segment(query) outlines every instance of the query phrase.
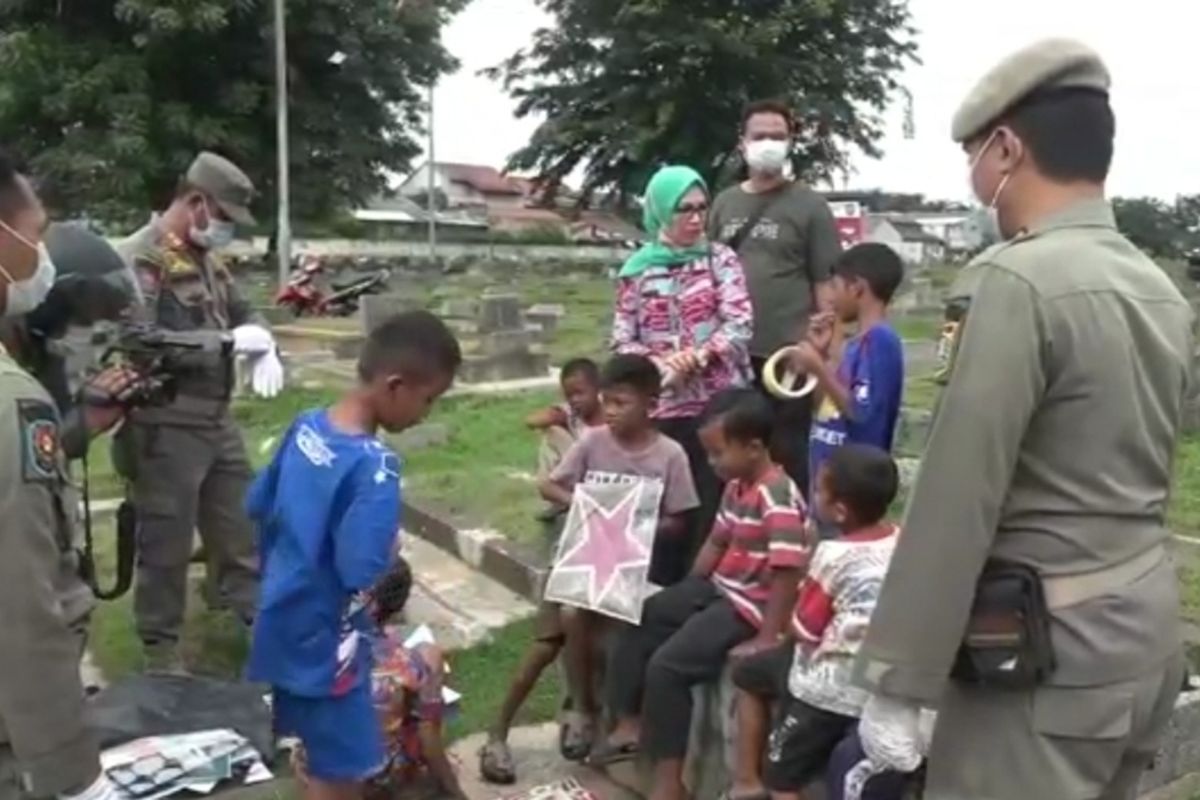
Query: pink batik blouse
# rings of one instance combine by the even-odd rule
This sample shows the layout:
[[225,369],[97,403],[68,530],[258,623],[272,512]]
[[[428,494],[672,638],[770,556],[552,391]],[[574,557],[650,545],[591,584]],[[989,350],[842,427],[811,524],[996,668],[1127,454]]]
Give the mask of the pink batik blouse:
[[666,419],[698,416],[708,401],[721,390],[749,385],[752,378],[748,348],[752,333],[753,311],[741,263],[736,253],[725,245],[713,244],[708,257],[675,267],[652,266],[637,276],[619,279],[613,325],[612,346],[615,352],[647,355],[665,372],[664,360],[672,354],[690,348],[705,354],[705,367],[685,383],[665,387],[654,417]]

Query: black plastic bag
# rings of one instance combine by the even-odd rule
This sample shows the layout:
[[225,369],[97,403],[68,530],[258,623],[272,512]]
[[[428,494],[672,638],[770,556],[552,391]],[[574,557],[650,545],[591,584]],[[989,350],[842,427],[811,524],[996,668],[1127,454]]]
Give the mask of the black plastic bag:
[[88,700],[89,720],[98,737],[101,748],[105,749],[144,737],[191,733],[216,729],[232,729],[247,739],[269,765],[274,760],[275,750],[271,712],[264,698],[268,688],[258,684],[233,683],[195,676],[134,675],[115,683]]

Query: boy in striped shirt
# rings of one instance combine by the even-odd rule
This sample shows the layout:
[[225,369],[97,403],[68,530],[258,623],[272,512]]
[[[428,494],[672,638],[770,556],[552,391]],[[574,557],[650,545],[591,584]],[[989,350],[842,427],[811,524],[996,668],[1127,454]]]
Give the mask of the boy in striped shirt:
[[728,482],[714,527],[688,578],[647,600],[641,626],[621,631],[612,650],[607,675],[607,700],[617,726],[590,758],[596,766],[634,758],[642,748],[656,764],[653,800],[674,800],[685,797],[682,774],[692,711],[692,687],[719,678],[729,657],[743,657],[777,645],[786,625],[799,577],[808,560],[804,506],[799,489],[768,453],[774,420],[768,402],[753,390],[730,390],[716,395],[706,408],[699,436],[716,471]]
[[[738,762],[733,786],[728,795],[733,800],[800,800],[807,785],[824,775],[830,800],[899,800],[907,777],[856,765],[863,757],[854,734],[867,694],[851,682],[851,666],[867,631],[896,542],[897,528],[883,519],[899,488],[895,461],[885,452],[870,445],[850,444],[834,451],[816,475],[814,505],[817,516],[840,532],[839,538],[822,540],[815,548],[808,573],[800,587],[791,624],[791,642],[738,663],[732,679],[739,689]],[[778,710],[761,774],[762,727],[768,700],[776,703]],[[858,794],[845,793],[851,783]],[[851,769],[859,777],[847,781]]]

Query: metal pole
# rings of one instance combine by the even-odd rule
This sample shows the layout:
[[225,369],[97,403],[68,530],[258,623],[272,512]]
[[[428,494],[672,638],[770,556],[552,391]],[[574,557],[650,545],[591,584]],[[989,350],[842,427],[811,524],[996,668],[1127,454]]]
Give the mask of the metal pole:
[[431,82],[428,93],[429,112],[428,117],[427,202],[429,254],[431,259],[437,259],[437,211],[436,190],[437,186],[434,135],[434,86]]
[[274,0],[275,68],[276,91],[277,141],[278,164],[277,168],[278,208],[276,242],[280,287],[286,285],[289,276],[291,255],[290,206],[288,97],[285,15],[285,0]]

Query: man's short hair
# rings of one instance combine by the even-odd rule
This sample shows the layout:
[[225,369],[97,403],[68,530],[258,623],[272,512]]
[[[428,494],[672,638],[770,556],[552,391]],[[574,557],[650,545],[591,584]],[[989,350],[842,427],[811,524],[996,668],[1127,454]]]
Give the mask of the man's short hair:
[[888,453],[876,447],[864,444],[852,443],[834,450],[825,464],[828,488],[834,500],[844,503],[854,515],[860,525],[872,525],[883,519],[899,490],[899,473],[894,461]]
[[376,621],[382,625],[403,610],[410,596],[413,584],[413,575],[409,565],[405,559],[398,557],[395,563],[370,591],[370,598],[375,602]]
[[785,120],[789,133],[795,133],[795,119],[789,106],[784,101],[773,99],[764,99],[751,102],[744,107],[741,123],[742,133],[746,131],[750,119],[754,116],[762,114],[778,115]]
[[1039,171],[1049,179],[1062,182],[1083,181],[1099,184],[1107,179],[1113,158],[1115,130],[1115,119],[1107,93],[1092,89],[1082,88],[1060,88],[1031,94],[1003,115],[997,124],[1008,124],[1027,147]]
[[22,180],[25,174],[24,165],[17,159],[6,151],[0,150],[0,217],[10,219],[18,213],[26,209],[30,203],[30,199],[28,191]]
[[601,378],[601,389],[613,389],[619,387],[628,387],[646,397],[653,398],[661,395],[662,379],[658,367],[646,356],[635,354],[620,354],[613,357],[605,364]]
[[577,375],[582,377],[593,385],[599,385],[600,379],[600,371],[598,365],[592,360],[588,358],[575,358],[566,362],[560,370],[560,381],[565,381]]
[[452,331],[435,315],[427,311],[408,311],[391,316],[369,334],[360,354],[358,365],[359,378],[365,383],[382,374],[406,374],[421,380],[453,375],[462,363],[461,348]]
[[769,447],[774,428],[774,413],[768,401],[757,391],[744,389],[725,389],[715,395],[707,404],[702,414],[701,427],[720,424],[725,438],[744,444],[758,442]]
[[833,268],[833,274],[849,279],[862,279],[876,297],[885,304],[890,302],[903,280],[903,264],[897,253],[890,247],[881,243],[870,242],[858,244],[840,254]]

